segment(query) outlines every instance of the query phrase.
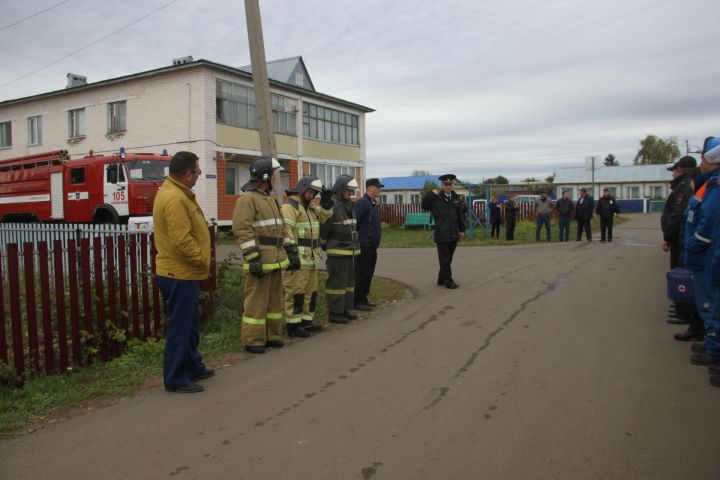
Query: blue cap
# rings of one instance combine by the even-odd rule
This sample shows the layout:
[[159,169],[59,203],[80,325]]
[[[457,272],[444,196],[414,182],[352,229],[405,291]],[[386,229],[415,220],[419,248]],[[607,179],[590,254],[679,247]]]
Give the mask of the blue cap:
[[708,137],[705,141],[702,153],[704,154],[708,152],[714,148],[720,145],[720,137]]

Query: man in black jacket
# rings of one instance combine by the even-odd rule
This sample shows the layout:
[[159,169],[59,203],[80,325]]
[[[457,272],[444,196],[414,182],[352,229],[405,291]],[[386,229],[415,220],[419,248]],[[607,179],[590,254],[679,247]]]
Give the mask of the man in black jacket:
[[452,174],[447,174],[438,178],[443,184],[443,192],[436,189],[427,192],[422,201],[422,208],[432,214],[435,224],[434,239],[436,243],[440,268],[437,283],[451,289],[459,288],[452,277],[451,263],[458,241],[463,238],[466,226],[465,221],[465,216],[459,196],[452,190],[453,182],[457,177]]
[[568,198],[568,191],[563,191],[560,199],[556,202],[555,209],[558,213],[559,233],[560,242],[569,241],[570,223],[571,214],[574,209],[573,201]]
[[600,218],[601,226],[601,242],[612,242],[613,232],[613,226],[614,214],[621,212],[615,198],[611,196],[608,188],[603,188],[603,196],[597,201],[596,212]]
[[588,242],[592,241],[591,224],[591,220],[593,216],[594,206],[594,201],[592,196],[587,194],[586,188],[580,188],[580,197],[576,206],[575,213],[577,224],[577,232],[576,241],[581,241],[583,229],[585,231],[586,237]]
[[355,309],[365,311],[371,310],[375,305],[368,298],[377,260],[377,251],[381,237],[381,222],[376,199],[379,195],[383,186],[377,178],[371,178],[366,181],[366,194],[356,202],[354,208],[356,218],[360,249],[360,255],[355,256],[355,278],[354,305]]
[[516,225],[517,213],[519,209],[515,201],[517,197],[514,195],[510,195],[509,199],[506,200],[504,205],[505,209],[506,236],[506,240],[514,240],[514,233]]
[[[683,216],[689,200],[694,193],[692,185],[691,171],[696,168],[697,162],[692,156],[686,156],[667,169],[672,172],[673,179],[670,183],[671,192],[666,201],[661,217],[661,227],[663,235],[663,241],[662,250],[670,253],[670,269],[682,266],[682,246]],[[671,324],[691,324],[685,332],[675,334],[674,339],[681,341],[691,340],[704,332],[704,327],[694,304],[682,303],[673,303],[669,312],[669,318],[667,322]]]

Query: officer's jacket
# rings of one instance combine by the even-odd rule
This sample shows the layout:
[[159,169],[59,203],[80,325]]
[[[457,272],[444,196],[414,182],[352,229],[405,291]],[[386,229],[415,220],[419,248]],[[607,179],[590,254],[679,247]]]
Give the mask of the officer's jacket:
[[326,252],[328,256],[351,256],[360,254],[357,229],[357,223],[352,205],[349,201],[345,201],[336,194],[333,194],[333,208],[332,217],[325,222],[321,227],[321,237],[326,241]]
[[430,211],[434,219],[435,225],[434,239],[436,243],[455,242],[459,241],[459,233],[464,232],[466,227],[465,220],[465,213],[461,205],[460,198],[453,190],[449,199],[442,190],[438,196],[432,191],[428,191],[423,198],[421,206],[425,210]]
[[381,237],[381,219],[375,201],[366,194],[355,203],[354,209],[357,221],[357,227],[360,247],[378,248]]
[[193,192],[184,185],[168,177],[158,191],[153,207],[154,243],[158,252],[156,258],[156,270],[158,275],[181,280],[202,280],[208,277],[211,258],[211,242],[206,220]]
[[517,213],[519,209],[514,201],[508,200],[504,201],[505,213],[505,217],[506,221],[510,220],[514,221],[516,219]]
[[684,251],[684,263],[686,267],[698,271],[705,270],[705,265],[708,258],[708,251],[713,240],[713,231],[720,218],[720,188],[718,188],[718,179],[720,175],[720,170],[715,170],[705,175],[701,175],[695,178],[696,190],[695,194],[690,200],[686,211],[683,247]]
[[613,217],[615,213],[619,213],[620,211],[619,207],[615,198],[611,196],[607,197],[601,196],[598,200],[596,206],[596,213],[601,217],[608,218]]
[[661,227],[663,234],[664,241],[669,242],[679,242],[681,238],[681,233],[684,221],[683,216],[693,192],[689,175],[686,174],[673,180],[670,184],[672,190],[666,201],[661,218]]
[[490,218],[491,222],[495,223],[499,223],[501,221],[502,211],[500,206],[498,202],[494,201],[490,201]]
[[593,198],[591,195],[586,195],[585,197],[581,197],[577,202],[575,210],[575,218],[579,220],[589,220],[593,218],[594,206],[595,206]]
[[279,204],[274,196],[260,190],[251,190],[238,198],[233,215],[233,233],[242,251],[243,257],[243,267],[244,271],[249,271],[249,262],[259,257],[264,272],[286,267],[289,263],[283,245],[291,241],[283,236],[284,223]]
[[574,210],[574,206],[572,202],[569,198],[562,198],[558,199],[555,205],[555,209],[557,210],[559,215],[565,216],[570,215],[573,210]]
[[319,241],[320,225],[332,216],[332,209],[328,210],[311,203],[306,207],[300,196],[296,194],[290,196],[281,208],[284,224],[284,236],[291,243],[297,244],[301,261],[301,269],[314,269],[320,263],[320,245]]

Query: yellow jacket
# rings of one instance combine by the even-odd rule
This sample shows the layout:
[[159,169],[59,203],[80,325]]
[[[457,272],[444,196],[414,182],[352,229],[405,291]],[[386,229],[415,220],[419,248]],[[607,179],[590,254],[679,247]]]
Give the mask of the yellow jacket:
[[281,208],[285,224],[284,235],[292,243],[297,244],[301,261],[302,269],[312,269],[317,267],[320,262],[319,233],[321,224],[332,216],[333,209],[326,210],[310,202],[306,209],[300,196],[296,194],[289,197]]
[[283,219],[280,211],[280,207],[275,197],[260,190],[252,190],[246,192],[237,200],[233,215],[233,232],[236,239],[241,248],[244,262],[243,267],[245,271],[249,271],[249,262],[259,257],[263,271],[269,271],[287,267],[289,263],[283,246],[290,241],[283,236]]
[[203,213],[195,198],[195,194],[189,188],[169,176],[158,191],[154,201],[153,213],[154,233],[154,242],[157,250],[156,265],[156,275],[182,280],[205,280],[209,275],[211,242],[207,223]]

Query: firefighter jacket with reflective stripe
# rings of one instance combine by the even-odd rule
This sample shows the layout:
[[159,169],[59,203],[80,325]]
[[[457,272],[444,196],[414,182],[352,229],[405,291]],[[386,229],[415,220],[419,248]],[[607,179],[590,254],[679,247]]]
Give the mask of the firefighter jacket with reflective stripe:
[[712,241],[714,227],[720,218],[720,188],[717,181],[720,177],[720,169],[717,169],[695,177],[694,182],[696,189],[695,195],[689,201],[685,216],[686,220],[684,231],[683,247],[684,251],[684,263],[686,268],[698,271],[704,271],[708,255],[708,251]]
[[202,280],[208,278],[211,256],[211,242],[207,224],[203,213],[195,198],[195,194],[184,185],[168,177],[158,191],[153,208],[154,242],[157,250],[156,265],[157,275],[180,280]]
[[351,256],[360,254],[356,221],[354,210],[350,201],[345,201],[336,194],[333,197],[333,212],[332,217],[321,226],[321,237],[326,241],[326,254],[329,256]]
[[243,257],[243,267],[244,271],[249,271],[249,262],[254,261],[259,257],[264,272],[286,267],[289,263],[283,245],[291,242],[283,236],[284,223],[279,205],[275,197],[261,190],[253,190],[247,192],[237,200],[233,216],[233,233],[241,249]]
[[319,246],[320,224],[332,217],[332,209],[326,210],[312,203],[305,206],[299,195],[293,195],[282,205],[281,210],[284,222],[284,235],[290,242],[298,245],[298,249],[303,269],[313,269],[320,263],[320,250]]

